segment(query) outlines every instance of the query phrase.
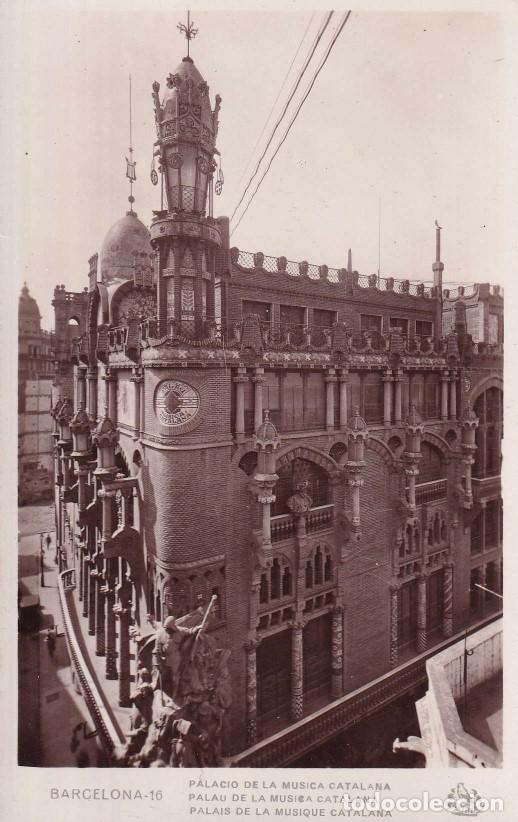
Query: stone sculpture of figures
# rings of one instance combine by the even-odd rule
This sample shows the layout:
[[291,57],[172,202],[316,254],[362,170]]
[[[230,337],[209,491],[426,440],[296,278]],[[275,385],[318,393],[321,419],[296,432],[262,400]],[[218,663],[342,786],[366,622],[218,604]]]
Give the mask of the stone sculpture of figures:
[[[231,702],[230,678],[227,666],[230,651],[217,648],[214,638],[204,633],[216,597],[214,596],[205,612],[200,608],[181,618],[167,617],[163,625],[157,625],[155,634],[140,640],[138,684],[132,694],[131,728],[126,746],[114,750],[114,764],[127,767],[202,767],[221,765],[221,739],[224,716]],[[148,670],[152,655],[154,668],[153,676]]]
[[287,504],[288,508],[295,514],[302,515],[308,513],[312,506],[312,499],[308,492],[309,483],[306,481],[296,484],[296,492],[288,499]]
[[180,670],[182,666],[182,646],[186,637],[192,636],[198,632],[200,626],[186,627],[178,623],[174,616],[168,616],[164,622],[162,627],[158,629],[155,640],[154,659],[158,676],[158,687],[172,698],[178,689]]

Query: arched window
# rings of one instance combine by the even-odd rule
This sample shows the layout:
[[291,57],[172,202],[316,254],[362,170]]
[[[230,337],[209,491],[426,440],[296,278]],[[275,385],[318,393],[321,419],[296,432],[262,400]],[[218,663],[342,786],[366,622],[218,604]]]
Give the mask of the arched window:
[[418,480],[419,484],[438,480],[446,477],[446,472],[444,462],[440,451],[434,446],[424,441],[421,446],[421,452],[422,456],[419,465],[419,476]]
[[308,481],[308,493],[312,500],[312,508],[329,504],[331,503],[329,478],[325,470],[310,461],[302,459],[295,459],[289,466],[278,473],[279,479],[275,487],[276,502],[272,505],[272,516],[290,513],[287,503],[289,498],[295,493],[297,485],[305,481]]
[[272,566],[265,572],[261,574],[259,593],[259,604],[266,604],[272,601],[281,599],[292,595],[292,574],[289,562],[285,557],[281,556],[273,559]]
[[239,467],[243,472],[249,476],[253,475],[257,466],[258,457],[257,456],[257,452],[251,451],[243,455],[239,463]]

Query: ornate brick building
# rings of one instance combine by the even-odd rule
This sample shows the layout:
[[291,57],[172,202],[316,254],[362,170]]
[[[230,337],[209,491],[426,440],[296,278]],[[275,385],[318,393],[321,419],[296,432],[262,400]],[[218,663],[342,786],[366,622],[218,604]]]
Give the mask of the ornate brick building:
[[[226,719],[223,750],[231,757],[297,722],[315,744],[338,729],[320,709],[344,704],[348,694],[394,671],[483,616],[487,600],[470,584],[475,578],[501,590],[500,440],[502,432],[502,343],[474,341],[465,324],[467,293],[455,295],[453,327],[443,337],[440,253],[433,264],[436,287],[354,272],[350,253],[347,267],[335,269],[229,248],[228,219],[213,217],[212,195],[220,97],[211,108],[208,87],[189,57],[183,60],[161,90],[153,84],[159,162],[164,199],[148,231],[132,210],[109,231],[98,258],[93,256],[87,293],[55,295],[57,337],[73,315],[84,331],[69,366],[62,361],[62,396],[55,409],[58,536],[62,567],[74,565],[84,630],[96,637],[96,654],[105,657],[107,679],[118,679],[120,705],[127,705],[136,670],[136,637],[150,631],[150,621],[185,614],[217,595],[216,613],[209,630],[229,650],[233,702]],[[241,763],[276,764],[290,759],[269,748],[262,758],[242,757]],[[501,307],[502,295],[491,297]]]

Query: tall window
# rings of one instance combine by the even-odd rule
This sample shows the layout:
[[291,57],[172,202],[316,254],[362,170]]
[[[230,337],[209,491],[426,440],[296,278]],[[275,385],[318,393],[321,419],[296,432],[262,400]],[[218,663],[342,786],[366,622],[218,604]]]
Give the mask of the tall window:
[[406,319],[394,317],[390,317],[389,324],[391,329],[399,329],[403,337],[408,337],[408,320]]
[[360,328],[361,332],[377,333],[380,334],[382,327],[382,320],[381,316],[364,314],[360,314]]
[[479,478],[500,474],[501,452],[501,440],[503,433],[503,396],[502,391],[496,388],[490,388],[475,401],[474,410],[479,420],[479,425],[476,431],[476,440],[477,450],[475,454],[475,464],[473,470],[473,476]]
[[426,321],[416,320],[415,323],[416,335],[421,337],[426,336],[432,336],[433,330],[433,325],[431,321]]
[[324,327],[329,328],[333,325],[336,320],[336,313],[337,312],[323,309],[313,309],[313,325],[320,327]]
[[243,300],[242,307],[242,317],[245,318],[246,316],[254,314],[258,316],[262,322],[269,322],[271,315],[271,304],[257,301]]
[[438,373],[431,373],[426,375],[424,386],[424,414],[425,418],[432,419],[440,416],[440,378]]
[[376,374],[369,374],[365,377],[364,384],[364,414],[366,422],[383,422],[383,396],[384,392],[381,374]]

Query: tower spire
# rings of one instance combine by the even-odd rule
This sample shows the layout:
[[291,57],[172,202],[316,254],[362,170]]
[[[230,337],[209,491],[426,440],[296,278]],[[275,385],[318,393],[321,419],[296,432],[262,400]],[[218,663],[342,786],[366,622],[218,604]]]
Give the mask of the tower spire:
[[195,38],[198,32],[198,29],[194,28],[194,24],[190,21],[190,11],[187,12],[187,26],[183,23],[178,23],[177,27],[180,32],[183,33],[187,41],[187,58],[191,59],[190,58],[190,41]]
[[135,201],[133,194],[133,184],[136,180],[136,163],[133,159],[132,134],[132,96],[131,75],[129,75],[129,138],[130,145],[128,150],[130,158],[126,157],[127,168],[126,175],[130,182],[130,194],[128,198],[130,205],[130,212],[133,213],[133,204]]

